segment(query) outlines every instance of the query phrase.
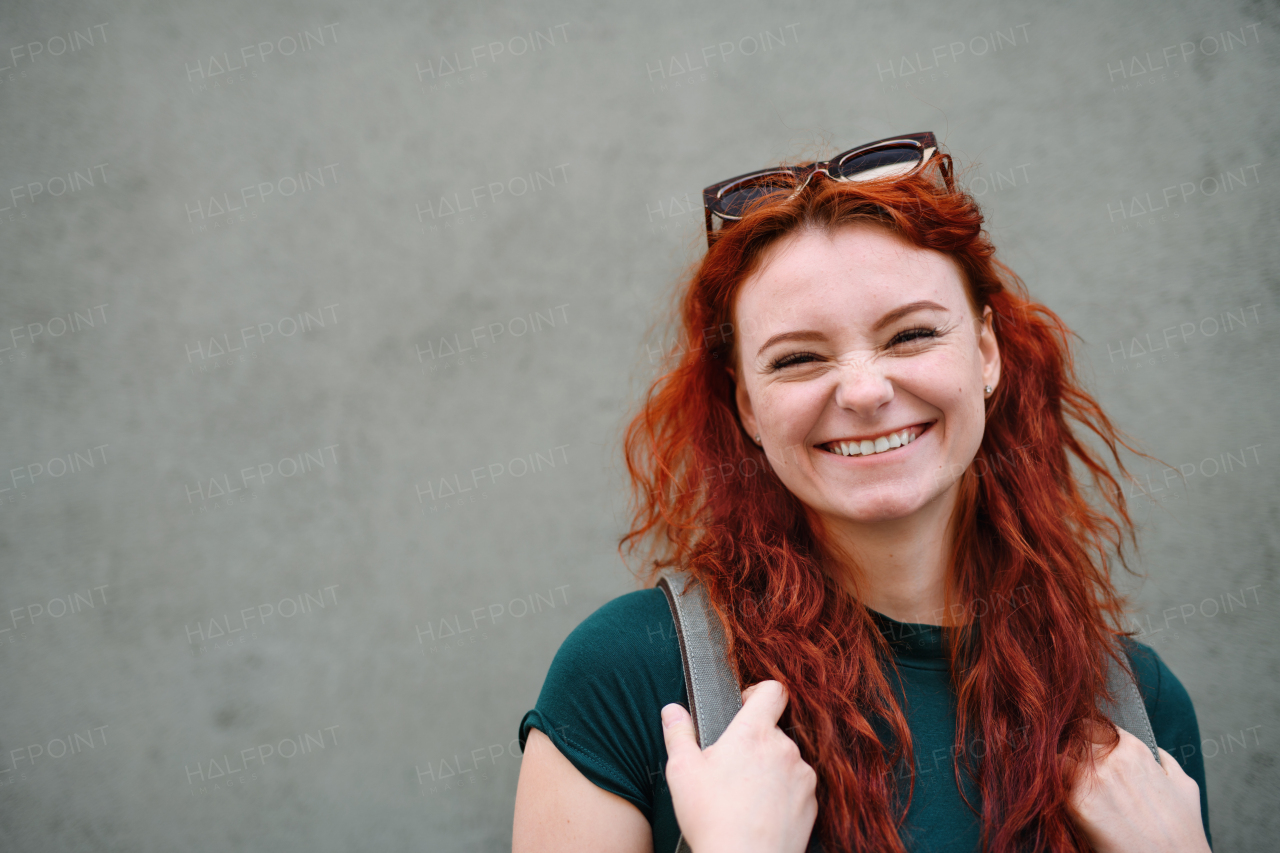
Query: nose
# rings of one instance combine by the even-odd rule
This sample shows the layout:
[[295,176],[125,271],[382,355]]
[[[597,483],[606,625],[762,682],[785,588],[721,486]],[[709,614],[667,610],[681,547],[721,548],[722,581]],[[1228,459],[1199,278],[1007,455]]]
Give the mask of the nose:
[[880,408],[892,400],[894,396],[894,387],[892,381],[880,371],[869,365],[855,363],[843,365],[838,374],[834,397],[834,401],[837,406],[853,413],[861,418],[871,419]]

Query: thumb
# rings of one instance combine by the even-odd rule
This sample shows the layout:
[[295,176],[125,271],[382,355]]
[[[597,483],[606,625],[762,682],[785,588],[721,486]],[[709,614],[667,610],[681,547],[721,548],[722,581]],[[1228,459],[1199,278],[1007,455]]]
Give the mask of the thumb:
[[669,760],[677,758],[677,756],[700,753],[693,721],[688,711],[679,703],[671,703],[662,708],[661,716],[663,725],[663,733]]

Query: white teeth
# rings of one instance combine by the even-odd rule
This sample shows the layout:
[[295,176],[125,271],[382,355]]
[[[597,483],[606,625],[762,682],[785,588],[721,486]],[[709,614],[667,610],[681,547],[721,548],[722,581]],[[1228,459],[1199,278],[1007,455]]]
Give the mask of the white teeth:
[[897,433],[890,433],[872,440],[837,442],[829,445],[830,451],[846,456],[872,455],[905,446],[915,440],[916,434],[909,428]]

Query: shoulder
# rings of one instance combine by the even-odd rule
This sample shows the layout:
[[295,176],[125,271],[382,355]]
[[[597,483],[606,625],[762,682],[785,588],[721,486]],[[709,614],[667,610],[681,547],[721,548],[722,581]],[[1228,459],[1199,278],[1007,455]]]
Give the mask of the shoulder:
[[538,727],[575,766],[596,784],[633,802],[651,820],[654,814],[655,776],[666,761],[660,715],[661,706],[675,701],[687,705],[680,652],[673,621],[664,592],[655,588],[626,593],[600,606],[566,637],[553,659],[535,706],[522,720],[519,735],[522,749],[530,727]]
[[686,702],[682,662],[673,619],[665,595],[659,588],[629,592],[604,603],[571,631],[555,654],[537,702],[538,708],[585,728],[644,728],[656,720],[660,734],[660,707],[674,701]]
[[679,649],[673,619],[665,595],[660,589],[652,588],[626,593],[605,603],[580,623],[564,640],[554,659],[549,675],[561,674],[573,677],[594,676],[615,680],[620,677],[625,681],[642,674],[659,675],[666,673],[674,663],[681,678]]
[[621,647],[633,647],[638,640],[642,644],[649,644],[665,637],[674,637],[674,622],[664,593],[658,587],[630,592],[619,596],[602,605],[579,624],[566,639],[563,647],[576,648],[602,641]]
[[[1181,682],[1154,649],[1143,643],[1127,638],[1124,644],[1133,669],[1134,676],[1148,714],[1157,733],[1162,728],[1167,730],[1171,727],[1188,727],[1197,728],[1195,710],[1190,696]],[[1162,741],[1161,746],[1172,752]]]

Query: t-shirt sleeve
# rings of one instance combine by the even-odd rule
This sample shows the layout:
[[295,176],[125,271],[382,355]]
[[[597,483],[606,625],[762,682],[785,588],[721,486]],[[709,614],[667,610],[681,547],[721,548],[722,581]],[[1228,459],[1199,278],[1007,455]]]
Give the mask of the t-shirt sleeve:
[[600,607],[569,634],[555,655],[534,708],[525,714],[519,726],[519,743],[523,752],[530,727],[541,730],[564,756],[594,784],[635,804],[652,824],[654,817],[654,793],[667,759],[659,709],[672,701],[688,705],[674,623],[665,595],[655,588],[626,593]]
[[1176,759],[1181,767],[1199,786],[1201,815],[1207,839],[1212,843],[1210,833],[1205,771],[1197,719],[1191,699],[1185,688],[1154,649],[1142,643],[1130,640],[1127,645],[1135,676],[1158,745]]

